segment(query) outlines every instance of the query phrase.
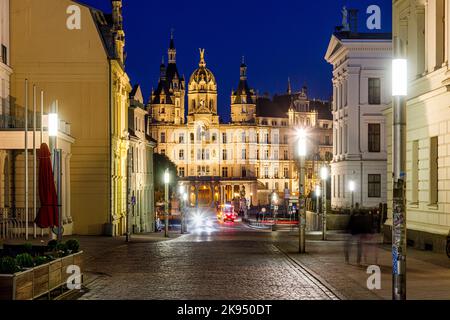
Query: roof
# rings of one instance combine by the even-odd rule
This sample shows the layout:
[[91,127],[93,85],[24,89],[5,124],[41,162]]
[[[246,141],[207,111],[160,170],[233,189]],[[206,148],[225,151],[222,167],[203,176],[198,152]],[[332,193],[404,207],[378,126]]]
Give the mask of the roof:
[[334,35],[340,40],[392,40],[392,33],[362,33],[356,32],[358,33],[347,31],[338,31],[340,32],[335,32]]
[[238,104],[242,103],[242,97],[246,97],[246,103],[249,104],[254,104],[255,102],[253,98],[254,98],[255,94],[254,90],[249,87],[247,80],[240,79],[237,90],[233,92],[234,99],[233,102],[234,104]]
[[257,117],[267,117],[284,118],[288,118],[288,111],[291,106],[293,101],[302,101],[309,102],[309,110],[305,110],[305,112],[310,112],[317,111],[319,119],[326,120],[332,120],[333,116],[331,110],[331,103],[328,101],[317,100],[317,99],[312,100],[308,100],[304,92],[298,92],[293,94],[275,95],[272,100],[268,97],[259,97],[257,100]]

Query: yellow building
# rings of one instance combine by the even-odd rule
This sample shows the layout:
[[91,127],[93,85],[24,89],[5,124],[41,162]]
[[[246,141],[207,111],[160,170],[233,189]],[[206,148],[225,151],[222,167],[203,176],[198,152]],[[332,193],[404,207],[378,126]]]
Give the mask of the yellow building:
[[[294,93],[290,92],[272,99],[265,97],[258,97],[247,81],[247,67],[243,60],[240,69],[240,78],[237,90],[231,94],[231,111],[232,119],[230,123],[221,123],[218,113],[218,83],[213,73],[207,66],[204,48],[200,50],[200,59],[198,68],[193,72],[187,84],[179,75],[176,63],[176,52],[174,42],[172,37],[168,53],[169,57],[168,67],[163,63],[160,69],[160,77],[157,89],[152,92],[150,104],[151,120],[149,129],[153,138],[158,141],[157,152],[168,156],[177,166],[181,184],[187,187],[190,192],[190,206],[213,206],[217,203],[233,200],[241,195],[254,205],[267,205],[273,192],[279,193],[281,200],[298,197],[298,178],[294,145],[296,141],[295,128],[304,127],[308,129],[311,143],[308,165],[308,178],[307,191],[312,190],[318,181],[319,167],[324,164],[326,156],[331,160],[332,148],[332,120],[329,103],[308,99],[305,88],[300,92]],[[184,99],[187,90],[187,112],[184,114]]]
[[[450,72],[449,62],[450,52],[450,0],[398,0],[393,2],[393,35],[399,37],[406,46],[408,65],[408,93],[406,111],[406,150],[407,154],[406,165],[406,191],[407,235],[409,245],[422,249],[445,252],[446,241],[450,231]],[[388,127],[387,133],[388,149],[388,204],[392,209],[392,165],[393,161],[392,150],[392,127]],[[389,217],[385,234],[387,239],[391,239],[392,218]],[[392,123],[392,107],[385,111],[388,123]]]
[[122,24],[122,0],[112,0],[112,14],[107,14],[74,1],[64,0],[10,0],[11,12],[10,16],[11,28],[11,65],[14,70],[11,80],[11,95],[16,105],[24,106],[24,82],[26,78],[45,92],[45,112],[47,113],[52,102],[59,100],[59,117],[71,123],[71,134],[76,140],[71,149],[70,170],[71,188],[70,192],[71,204],[70,210],[73,221],[73,233],[83,235],[96,235],[105,233],[111,235],[120,235],[125,232],[126,200],[126,167],[128,143],[128,116],[129,94],[131,89],[124,65],[124,55],[125,37]]

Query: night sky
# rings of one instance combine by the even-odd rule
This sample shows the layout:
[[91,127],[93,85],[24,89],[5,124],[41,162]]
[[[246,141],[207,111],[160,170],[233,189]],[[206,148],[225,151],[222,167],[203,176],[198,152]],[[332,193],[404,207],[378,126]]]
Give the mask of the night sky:
[[[205,48],[207,66],[215,75],[218,82],[219,96],[219,112],[224,120],[229,120],[230,96],[231,90],[237,86],[239,79],[239,66],[243,55],[248,66],[249,84],[260,94],[268,93],[272,94],[285,92],[287,87],[287,77],[291,78],[293,90],[298,90],[306,83],[310,98],[328,99],[332,96],[331,75],[332,67],[323,59],[334,27],[342,23],[342,6],[359,9],[359,32],[374,32],[366,29],[367,7],[374,4],[379,5],[382,11],[382,30],[377,32],[391,32],[392,0],[355,0],[351,1],[337,0],[316,0],[312,1],[292,0],[262,1],[229,0],[215,1],[191,1],[181,0],[159,1],[124,0],[124,23],[126,34],[126,48],[127,54],[126,69],[133,84],[140,83],[143,89],[145,100],[149,97],[152,87],[156,88],[159,74],[159,65],[164,54],[166,63],[171,28],[175,30],[175,42],[177,49],[177,63],[180,74],[184,74],[187,82],[192,72],[198,67],[199,53],[197,48]],[[110,13],[110,0],[85,0],[81,1]]]

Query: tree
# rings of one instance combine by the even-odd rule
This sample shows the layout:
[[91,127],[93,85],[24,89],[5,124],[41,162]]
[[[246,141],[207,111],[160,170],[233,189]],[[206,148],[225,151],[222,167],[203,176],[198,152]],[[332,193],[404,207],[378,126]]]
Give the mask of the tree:
[[173,192],[173,188],[178,184],[177,166],[165,155],[154,153],[154,178],[155,200],[160,202],[164,197],[165,188],[164,179],[164,174],[167,168],[168,169],[171,177],[169,186],[170,190],[169,193],[171,194]]

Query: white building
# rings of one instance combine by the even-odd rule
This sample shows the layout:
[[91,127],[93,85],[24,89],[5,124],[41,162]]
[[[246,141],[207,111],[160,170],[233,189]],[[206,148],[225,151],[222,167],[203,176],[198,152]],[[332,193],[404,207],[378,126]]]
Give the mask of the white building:
[[[403,0],[394,1],[393,32],[406,44],[409,76],[406,119],[407,132],[406,197],[407,224],[408,230],[407,235],[409,244],[417,248],[445,252],[446,239],[450,229],[450,70],[449,66],[450,48],[450,0]],[[388,203],[392,209],[392,153],[389,147],[388,160]],[[385,232],[387,240],[391,237],[392,220],[388,219]],[[392,122],[392,108],[386,110],[387,121]],[[387,134],[388,141],[392,140],[392,131],[390,127]]]
[[[387,149],[385,133],[387,124],[383,111],[391,103],[390,76],[389,72],[392,55],[392,45],[391,34],[369,33],[356,33],[348,31],[342,31],[333,33],[325,58],[333,67],[333,87],[334,95],[333,99],[334,139],[333,161],[331,166],[332,208],[337,209],[345,209],[357,204],[364,208],[372,208],[386,202],[387,164]],[[356,188],[353,195],[349,187],[352,180]]]
[[130,94],[130,105],[128,114],[129,128],[128,173],[127,179],[128,183],[128,190],[129,206],[128,210],[130,227],[130,231],[136,233],[153,232],[155,225],[154,192],[153,169],[153,151],[156,146],[156,141],[152,140],[147,131],[147,118],[148,114],[144,102],[140,85],[136,85]]

